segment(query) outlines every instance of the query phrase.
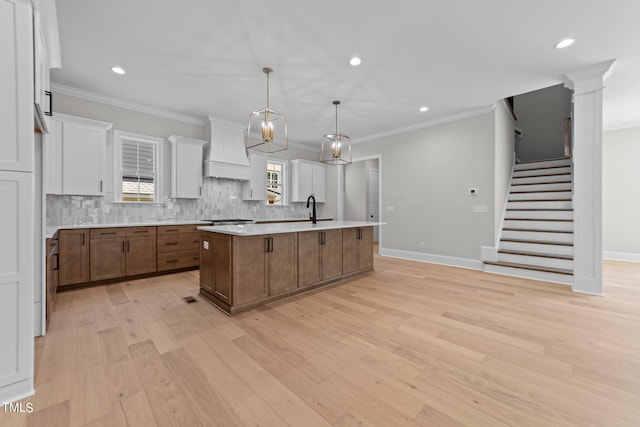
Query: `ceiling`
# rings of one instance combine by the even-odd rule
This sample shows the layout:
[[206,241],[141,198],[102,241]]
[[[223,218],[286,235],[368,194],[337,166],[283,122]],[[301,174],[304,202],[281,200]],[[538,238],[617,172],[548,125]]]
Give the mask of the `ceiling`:
[[[250,112],[264,107],[266,100],[264,66],[272,66],[270,104],[273,109],[287,114],[290,142],[319,146],[322,135],[335,129],[333,100],[340,100],[339,129],[356,141],[467,115],[489,108],[498,99],[561,83],[563,74],[610,59],[617,59],[604,94],[604,127],[617,127],[640,122],[640,1],[634,0],[587,1],[581,0],[542,0],[525,2],[509,0],[478,0],[373,2],[360,0],[291,1],[203,0],[56,0],[63,68],[51,71],[54,82],[166,111],[203,119],[207,114],[244,125]],[[554,44],[567,36],[576,39],[574,46],[561,50],[553,48]],[[109,67],[120,64],[128,73],[123,76],[115,75]],[[362,64],[356,68],[348,64],[354,54],[362,58]],[[425,114],[417,111],[423,104],[430,108]]]

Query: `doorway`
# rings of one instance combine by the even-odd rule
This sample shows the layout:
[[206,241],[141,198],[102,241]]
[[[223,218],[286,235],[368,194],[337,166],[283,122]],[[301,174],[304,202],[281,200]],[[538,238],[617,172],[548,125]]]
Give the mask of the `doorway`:
[[[344,166],[343,173],[343,201],[342,205],[343,213],[343,220],[351,221],[380,222],[381,193],[380,160],[379,156],[374,157],[355,160],[350,164]],[[378,226],[374,226],[374,243],[378,243],[380,239],[380,232]]]

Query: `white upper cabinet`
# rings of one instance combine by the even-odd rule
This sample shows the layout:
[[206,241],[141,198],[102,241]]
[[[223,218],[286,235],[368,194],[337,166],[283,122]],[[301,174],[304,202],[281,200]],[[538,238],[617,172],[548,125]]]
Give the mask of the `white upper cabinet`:
[[299,159],[291,160],[291,181],[292,185],[291,198],[291,202],[306,202],[309,195],[314,195],[316,202],[321,203],[326,201],[326,175],[325,166],[320,163]]
[[168,139],[171,145],[171,198],[184,198],[195,199],[202,197],[203,163],[203,148],[207,141],[172,135]]
[[249,181],[243,181],[242,186],[242,199],[247,200],[262,201],[266,199],[267,189],[267,183],[266,179],[267,173],[267,158],[263,156],[254,153],[250,153],[249,158],[251,166],[250,173],[250,177]]
[[111,128],[112,124],[57,113],[49,122],[52,128],[48,138],[49,147],[45,149],[44,170],[44,175],[51,179],[52,185],[46,185],[45,191],[52,194],[102,196],[104,190],[105,158],[107,133]]
[[0,101],[2,105],[0,117],[0,127],[2,134],[0,141],[0,170],[32,172],[34,167],[33,106],[33,25],[32,10],[29,2],[14,0],[0,0],[0,56],[4,65],[0,66]]

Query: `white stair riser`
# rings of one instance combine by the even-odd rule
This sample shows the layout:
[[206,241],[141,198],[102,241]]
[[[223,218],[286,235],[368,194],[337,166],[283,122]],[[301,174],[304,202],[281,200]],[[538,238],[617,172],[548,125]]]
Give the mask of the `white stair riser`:
[[568,199],[572,198],[572,191],[558,191],[556,192],[548,192],[526,193],[511,193],[509,196],[509,200],[549,200]]
[[515,202],[511,201],[507,203],[507,209],[530,209],[534,210],[541,209],[572,209],[572,201],[537,201]]
[[553,219],[557,220],[562,219],[566,219],[573,220],[573,211],[524,211],[510,211],[506,213],[506,218],[511,219],[523,218],[528,219]]
[[524,177],[544,175],[555,175],[567,173],[571,173],[571,167],[563,167],[559,168],[542,169],[530,170],[526,170],[514,171],[513,177]]
[[504,224],[504,228],[511,228],[528,229],[541,230],[564,231],[573,231],[573,223],[566,221],[539,221],[505,220]]
[[555,182],[562,182],[571,180],[571,174],[555,176],[546,176],[524,177],[513,177],[512,183],[513,185],[522,184],[544,183]]
[[573,256],[573,246],[559,245],[530,243],[520,242],[500,241],[500,249],[530,252],[542,253],[556,255],[566,255]]
[[537,162],[525,163],[516,164],[514,168],[516,171],[521,170],[550,167],[563,166],[571,166],[571,159],[560,159],[558,160],[550,160]]
[[485,265],[485,272],[496,274],[519,277],[527,278],[529,279],[545,281],[569,285],[573,284],[573,276],[553,273],[543,272],[532,270],[514,268],[492,265]]
[[565,243],[573,243],[573,239],[574,237],[573,233],[556,233],[542,232],[520,231],[503,230],[501,237],[504,239],[531,240],[535,240],[552,242]]
[[543,267],[559,268],[562,269],[573,270],[573,260],[568,260],[552,258],[523,255],[512,254],[498,253],[498,261],[521,264]]
[[572,184],[569,182],[565,183],[555,183],[541,184],[519,185],[512,185],[510,191],[512,194],[525,191],[529,192],[534,191],[549,191],[562,190],[572,192]]

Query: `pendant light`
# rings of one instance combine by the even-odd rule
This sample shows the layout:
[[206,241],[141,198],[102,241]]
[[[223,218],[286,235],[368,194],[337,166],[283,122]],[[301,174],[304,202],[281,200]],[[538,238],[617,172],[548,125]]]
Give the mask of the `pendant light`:
[[267,90],[267,98],[266,107],[260,110],[252,112],[250,116],[247,131],[247,137],[245,145],[246,149],[268,153],[272,153],[288,149],[288,136],[286,115],[282,114],[270,109],[269,104],[269,75],[274,71],[269,67],[265,67],[262,71],[266,74]]
[[331,134],[327,134],[323,135],[322,142],[320,161],[331,165],[350,164],[352,161],[350,138],[342,133],[338,132],[338,105],[340,105],[340,101],[335,100],[333,104],[335,108],[336,119],[335,132]]

